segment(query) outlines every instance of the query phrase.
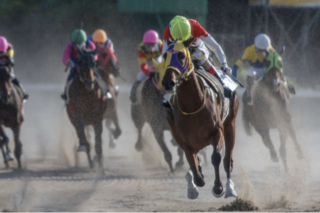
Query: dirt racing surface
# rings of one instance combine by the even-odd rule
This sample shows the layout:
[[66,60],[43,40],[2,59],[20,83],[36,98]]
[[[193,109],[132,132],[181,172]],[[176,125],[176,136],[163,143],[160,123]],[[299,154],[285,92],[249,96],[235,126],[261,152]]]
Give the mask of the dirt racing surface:
[[[15,161],[11,164],[11,168],[5,169],[1,159],[0,168],[0,204],[1,210],[12,211],[190,211],[254,210],[271,211],[320,211],[320,154],[320,131],[320,95],[316,92],[309,92],[300,93],[291,99],[292,103],[291,107],[297,136],[306,157],[302,161],[297,158],[292,141],[288,140],[287,149],[289,172],[285,173],[282,162],[276,163],[271,162],[269,152],[255,131],[253,137],[246,136],[242,125],[240,108],[237,120],[237,127],[236,144],[234,150],[234,169],[232,176],[239,199],[214,198],[211,193],[214,179],[214,172],[210,158],[212,151],[212,147],[207,147],[206,152],[207,164],[203,168],[206,184],[203,188],[199,188],[200,194],[197,200],[188,200],[187,195],[187,185],[184,176],[188,169],[186,160],[184,167],[178,171],[170,174],[161,151],[156,142],[148,125],[144,126],[144,149],[141,153],[133,149],[137,138],[136,130],[130,117],[129,86],[122,85],[119,96],[119,115],[123,133],[116,142],[116,148],[111,150],[108,146],[108,132],[104,129],[103,138],[104,142],[103,146],[105,174],[101,175],[94,169],[89,169],[85,153],[76,153],[77,141],[76,134],[67,117],[63,103],[58,97],[64,86],[46,85],[29,85],[30,100],[25,105],[25,121],[22,127],[23,158],[22,159],[23,169],[19,172]],[[166,132],[166,142],[173,156],[173,163],[177,162],[177,149],[170,144],[171,134]],[[271,137],[278,153],[280,143],[277,131],[272,131]],[[224,186],[227,179],[221,163],[221,176]],[[9,143],[13,149],[13,140]]]

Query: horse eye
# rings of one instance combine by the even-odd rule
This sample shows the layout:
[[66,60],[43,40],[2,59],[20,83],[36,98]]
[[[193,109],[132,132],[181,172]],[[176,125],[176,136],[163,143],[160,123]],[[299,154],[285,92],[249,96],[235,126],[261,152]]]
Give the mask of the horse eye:
[[185,58],[185,54],[183,52],[179,52],[177,55],[178,60],[181,61]]

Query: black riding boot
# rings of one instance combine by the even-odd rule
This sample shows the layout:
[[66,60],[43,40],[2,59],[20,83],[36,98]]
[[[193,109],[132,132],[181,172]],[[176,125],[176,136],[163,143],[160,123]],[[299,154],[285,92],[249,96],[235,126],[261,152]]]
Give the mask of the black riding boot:
[[222,85],[224,89],[224,96],[227,98],[231,98],[232,96],[232,91],[226,86],[225,85],[221,78],[220,77],[216,72],[214,75],[219,81]]
[[135,81],[132,87],[130,95],[130,99],[132,103],[136,103],[137,102],[137,98],[136,94],[138,85],[140,84],[140,81]]
[[15,77],[12,81],[12,83],[20,88],[23,93],[23,100],[27,100],[29,96],[26,92],[22,85],[20,83],[18,79],[16,78]]

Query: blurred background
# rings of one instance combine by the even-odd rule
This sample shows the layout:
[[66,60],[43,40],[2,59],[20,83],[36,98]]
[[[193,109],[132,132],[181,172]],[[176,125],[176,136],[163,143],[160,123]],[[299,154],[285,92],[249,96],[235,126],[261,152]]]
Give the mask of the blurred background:
[[[149,29],[156,29],[161,37],[166,26],[175,15],[181,15],[198,20],[202,25],[221,45],[227,55],[229,67],[232,67],[234,63],[242,54],[245,48],[253,43],[254,37],[261,32],[269,35],[275,48],[280,50],[282,46],[286,46],[285,67],[285,73],[296,86],[311,89],[320,89],[320,73],[318,69],[319,65],[320,0],[181,0],[54,0],[0,0],[0,34],[6,37],[13,44],[15,49],[16,73],[23,83],[64,83],[67,76],[64,72],[64,67],[61,61],[63,50],[69,42],[71,32],[83,24],[83,28],[89,36],[96,28],[103,28],[114,43],[116,52],[124,75],[130,83],[134,81],[139,70],[137,59],[137,48],[145,31]],[[239,79],[243,80],[246,73],[246,66],[239,74]]]

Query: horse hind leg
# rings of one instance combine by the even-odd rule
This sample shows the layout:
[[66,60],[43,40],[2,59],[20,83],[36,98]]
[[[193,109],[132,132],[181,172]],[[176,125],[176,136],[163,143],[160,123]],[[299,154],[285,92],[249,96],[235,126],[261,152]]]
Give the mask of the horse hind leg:
[[145,122],[145,121],[139,109],[139,106],[137,105],[132,104],[131,109],[131,116],[134,123],[138,131],[138,138],[136,144],[135,143],[135,148],[137,151],[141,151],[143,147],[142,138],[142,128]]
[[6,155],[4,149],[3,144],[1,144],[1,149],[4,161],[5,167],[8,168],[9,168],[9,164],[7,160],[6,159]]
[[189,169],[185,176],[185,178],[187,182],[187,195],[189,199],[196,199],[199,195],[199,191],[197,187],[194,182],[193,172]]
[[183,155],[184,153],[181,147],[179,146],[178,145],[177,152],[177,153],[179,157],[179,159],[176,163],[175,167],[176,169],[181,168],[184,164]]
[[119,120],[118,115],[116,110],[115,110],[113,115],[112,116],[112,120],[114,124],[116,129],[114,130],[113,131],[113,137],[116,139],[121,135],[122,131],[119,124]]
[[109,147],[110,149],[114,149],[116,147],[116,143],[115,145],[114,140],[113,136],[114,137],[111,127],[111,121],[110,119],[106,119],[106,126],[108,130],[109,134]]
[[286,154],[286,148],[287,136],[287,132],[281,131],[280,134],[280,151],[279,149],[280,156],[284,164],[285,170],[287,172],[288,172],[288,168]]

